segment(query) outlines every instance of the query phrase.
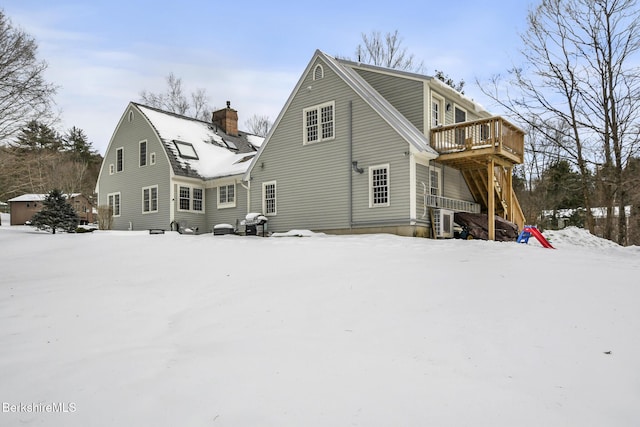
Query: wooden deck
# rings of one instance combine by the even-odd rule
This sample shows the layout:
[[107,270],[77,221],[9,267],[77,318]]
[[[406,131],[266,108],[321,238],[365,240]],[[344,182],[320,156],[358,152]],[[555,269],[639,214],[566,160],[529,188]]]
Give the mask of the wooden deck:
[[439,160],[459,169],[477,168],[479,164],[485,165],[488,157],[492,157],[496,161],[505,165],[522,164],[524,159],[524,132],[500,116],[491,118],[438,127],[431,130],[431,145],[440,155]]
[[[437,161],[461,171],[472,193],[484,212],[500,216],[517,224],[521,230],[524,225],[525,219],[512,187],[512,170],[514,165],[524,163],[524,132],[500,116],[485,119],[432,128],[430,137],[431,145],[440,155]],[[489,235],[492,240],[495,235],[490,229]]]

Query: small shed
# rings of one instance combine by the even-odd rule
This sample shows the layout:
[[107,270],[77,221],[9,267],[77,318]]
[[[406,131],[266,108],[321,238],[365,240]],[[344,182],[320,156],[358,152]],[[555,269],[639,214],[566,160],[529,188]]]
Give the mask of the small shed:
[[38,212],[42,209],[46,194],[24,194],[22,195],[8,200],[10,212],[10,225],[23,225],[28,221],[30,221],[34,214]]
[[[40,211],[43,207],[43,203],[48,194],[25,194],[8,200],[10,215],[10,225],[23,225],[28,221],[30,221],[35,213]],[[77,193],[65,196],[78,215],[81,224],[87,224],[95,222],[96,218],[95,211],[90,200],[82,194]]]

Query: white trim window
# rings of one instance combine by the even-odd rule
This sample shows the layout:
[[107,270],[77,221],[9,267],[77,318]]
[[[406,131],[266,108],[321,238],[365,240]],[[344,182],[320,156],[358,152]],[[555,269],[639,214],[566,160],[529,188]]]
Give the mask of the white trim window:
[[150,155],[150,165],[155,165],[156,163],[156,154],[155,152],[151,152]]
[[431,166],[429,170],[430,175],[429,184],[430,187],[429,194],[433,196],[442,196],[442,189],[441,182],[442,184],[441,175],[441,169],[436,167]]
[[193,188],[192,191],[192,211],[199,212],[204,212],[204,190],[201,188]]
[[331,101],[326,103],[307,108],[303,110],[304,135],[303,136],[303,145],[335,139],[335,101]]
[[109,167],[109,174],[112,175],[115,173],[115,166],[114,164],[110,164]]
[[156,185],[142,188],[142,213],[145,214],[150,213],[154,213],[158,212],[158,186]]
[[204,191],[202,188],[180,185],[178,188],[179,199],[178,204],[178,211],[184,211],[200,213],[204,213]]
[[147,142],[148,141],[144,140],[139,142],[139,167],[143,167],[147,165]]
[[369,207],[375,207],[390,206],[390,189],[389,168],[389,164],[369,167]]
[[218,201],[217,208],[228,208],[236,206],[235,183],[231,184],[218,186]]
[[121,147],[116,149],[116,173],[122,172],[124,169],[124,149],[125,148]]
[[431,127],[436,127],[445,124],[444,115],[444,106],[445,102],[444,98],[434,93],[433,93],[431,97]]
[[273,216],[277,214],[277,194],[276,181],[270,181],[262,183],[262,210],[266,216]]
[[111,211],[113,217],[120,217],[121,213],[121,195],[120,191],[115,193],[109,193],[107,196],[108,205]]

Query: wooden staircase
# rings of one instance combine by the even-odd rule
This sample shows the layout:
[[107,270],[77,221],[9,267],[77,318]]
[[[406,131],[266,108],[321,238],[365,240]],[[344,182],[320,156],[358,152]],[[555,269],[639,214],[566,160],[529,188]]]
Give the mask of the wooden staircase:
[[[440,153],[437,161],[461,171],[472,194],[484,213],[500,216],[516,224],[520,230],[524,227],[525,218],[513,189],[512,180],[512,169],[515,164],[521,164],[524,159],[524,132],[500,116],[491,118],[439,127],[431,130],[431,146]],[[489,222],[489,239],[495,239],[495,224]]]
[[[494,166],[493,181],[493,187],[495,214],[503,218],[516,224],[520,230],[525,226],[525,218],[512,186],[511,178],[512,168],[508,168],[503,166]],[[486,168],[480,169],[467,169],[461,171],[470,190],[474,198],[481,206],[483,212],[487,213],[489,205],[489,183],[488,172]]]

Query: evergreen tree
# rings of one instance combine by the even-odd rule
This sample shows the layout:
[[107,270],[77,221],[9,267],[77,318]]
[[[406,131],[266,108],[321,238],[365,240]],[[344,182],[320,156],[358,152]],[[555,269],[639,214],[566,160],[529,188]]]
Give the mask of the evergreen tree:
[[21,150],[32,151],[42,149],[47,149],[53,151],[59,151],[62,146],[62,139],[56,130],[43,123],[33,120],[32,120],[23,128],[17,137],[17,141],[11,145],[14,147]]
[[92,148],[91,142],[89,142],[88,137],[82,129],[81,129],[74,126],[69,129],[62,139],[65,150],[71,153],[74,159],[89,163],[96,153]]
[[54,235],[57,229],[61,229],[72,233],[78,225],[79,219],[71,205],[67,203],[66,199],[60,190],[54,189],[48,194],[43,203],[43,209],[35,214],[32,220],[32,225],[42,230],[51,230]]

